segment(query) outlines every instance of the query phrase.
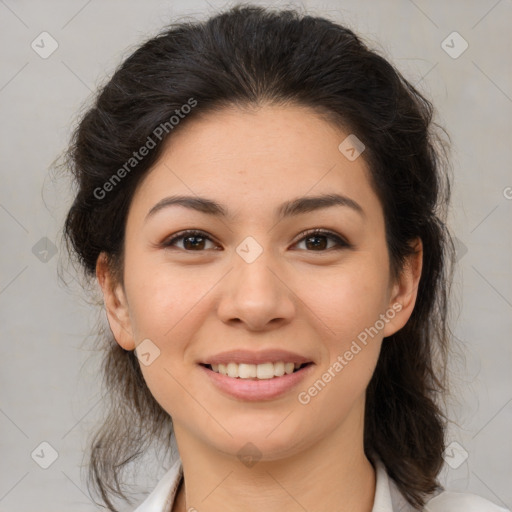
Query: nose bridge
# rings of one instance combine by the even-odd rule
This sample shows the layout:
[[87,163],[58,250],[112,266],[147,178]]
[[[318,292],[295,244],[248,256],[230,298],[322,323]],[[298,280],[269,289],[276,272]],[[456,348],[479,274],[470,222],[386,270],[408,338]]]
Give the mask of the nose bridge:
[[284,284],[285,279],[279,276],[279,263],[273,256],[274,252],[269,249],[264,249],[253,237],[248,237],[236,248],[236,252],[233,256],[233,269],[229,274],[219,307],[219,315],[226,321],[237,319],[254,328],[263,328],[266,324],[274,319],[290,319],[294,311],[294,306],[290,291]]
[[234,279],[237,284],[237,291],[244,293],[249,290],[252,294],[260,294],[263,296],[273,296],[276,292],[276,278],[274,274],[270,269],[277,266],[269,249],[263,250],[255,257],[253,247],[246,254],[247,260],[244,255],[239,255],[242,250],[239,246],[235,258],[234,269],[238,279]]

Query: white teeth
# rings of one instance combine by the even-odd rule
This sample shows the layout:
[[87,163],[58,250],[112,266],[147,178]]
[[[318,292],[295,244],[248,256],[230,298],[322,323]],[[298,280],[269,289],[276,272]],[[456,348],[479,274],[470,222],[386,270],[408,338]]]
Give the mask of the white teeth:
[[257,375],[257,369],[256,365],[252,364],[242,364],[244,363],[237,365],[239,370],[238,369],[239,377],[242,378],[255,378]]
[[273,363],[269,362],[260,364],[251,364],[241,363],[239,364],[232,362],[225,364],[220,363],[211,365],[212,371],[234,378],[248,379],[255,378],[264,380],[282,376],[285,374],[290,374],[300,367],[301,363],[285,362],[280,361],[280,362]]
[[226,367],[227,371],[227,375],[230,377],[235,378],[239,376],[239,367],[237,364],[233,363],[228,363]]
[[285,364],[282,362],[276,362],[278,363],[274,363],[274,375],[277,376],[281,376],[285,374]]
[[259,379],[270,379],[274,377],[274,364],[272,363],[265,363],[263,364],[258,364],[256,367],[256,377]]

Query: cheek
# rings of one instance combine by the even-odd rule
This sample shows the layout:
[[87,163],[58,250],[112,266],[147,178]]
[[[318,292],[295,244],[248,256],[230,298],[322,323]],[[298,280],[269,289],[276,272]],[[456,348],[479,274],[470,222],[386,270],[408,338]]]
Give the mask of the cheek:
[[387,305],[386,284],[386,275],[381,274],[379,265],[370,265],[368,261],[363,272],[337,272],[327,285],[316,287],[313,292],[304,284],[308,299],[308,306],[322,321],[317,324],[324,327],[321,335],[323,343],[324,356],[317,374],[317,378],[302,389],[298,401],[304,409],[303,421],[312,428],[321,417],[323,428],[327,430],[341,424],[356,404],[364,400],[365,391],[374,372],[380,352],[383,334],[381,322],[377,324]]
[[177,267],[172,269],[169,262],[153,258],[151,262],[146,255],[146,262],[134,251],[126,262],[126,273],[125,284],[129,300],[130,316],[132,329],[137,345],[148,338],[151,342],[150,347],[157,356],[150,365],[141,364],[141,370],[152,393],[159,402],[168,395],[172,404],[175,397],[182,397],[183,391],[179,384],[187,379],[193,356],[189,346],[211,309],[208,292],[214,288],[219,279],[218,275],[204,269],[180,271]]
[[206,277],[202,278],[195,276],[192,279],[190,271],[182,272],[176,269],[171,269],[168,262],[157,261],[147,258],[147,264],[143,263],[143,258],[137,258],[137,254],[132,254],[131,261],[127,259],[125,284],[129,298],[130,315],[133,329],[137,342],[147,338],[154,340],[156,344],[163,344],[166,339],[182,339],[174,335],[188,315],[193,314],[194,305],[198,303],[205,292],[204,288],[212,285],[207,284],[213,279]]
[[363,394],[373,373],[379,356],[385,323],[380,316],[385,313],[388,302],[388,277],[385,258],[373,257],[372,253],[360,254],[343,268],[334,269],[326,279],[319,279],[317,275],[309,273],[307,278],[301,281],[301,297],[317,319],[317,326],[322,330],[316,332],[323,340],[324,356],[319,372],[322,376],[316,388],[307,393],[318,406],[318,415],[327,410],[336,410],[338,415],[343,415],[359,396]]
[[362,332],[374,325],[380,314],[384,312],[388,302],[388,275],[384,266],[369,254],[365,255],[358,255],[345,265],[332,269],[328,272],[324,269],[304,273],[294,290],[317,320],[323,336],[328,340],[331,350],[341,350]]
[[189,273],[171,272],[168,266],[153,263],[150,271],[138,269],[131,274],[126,286],[131,286],[130,305],[132,324],[137,343],[149,339],[153,345],[149,345],[156,356],[149,365],[140,364],[143,376],[150,391],[155,399],[171,416],[179,418],[187,414],[195,406],[195,402],[187,397],[188,380],[192,377],[190,373],[191,359],[188,348],[191,340],[197,333],[198,326],[203,321],[208,309],[208,303],[204,294],[215,285],[214,276],[206,277],[196,275],[192,279]]

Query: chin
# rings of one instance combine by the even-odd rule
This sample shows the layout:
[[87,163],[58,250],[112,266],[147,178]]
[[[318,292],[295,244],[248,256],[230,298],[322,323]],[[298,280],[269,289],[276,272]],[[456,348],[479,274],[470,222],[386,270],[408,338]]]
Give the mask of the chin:
[[286,415],[281,414],[278,421],[272,423],[253,421],[250,426],[243,424],[231,425],[224,425],[232,437],[223,436],[222,442],[217,438],[208,440],[209,443],[223,453],[239,458],[244,457],[253,457],[259,460],[270,461],[282,459],[292,456],[311,445],[315,442],[315,432],[310,435],[299,424],[285,424],[288,420],[283,421]]

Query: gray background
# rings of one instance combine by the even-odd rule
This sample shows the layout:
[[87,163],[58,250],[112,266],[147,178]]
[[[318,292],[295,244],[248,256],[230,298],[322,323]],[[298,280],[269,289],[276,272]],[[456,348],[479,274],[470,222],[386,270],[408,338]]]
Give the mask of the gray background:
[[[205,18],[228,4],[202,1],[26,1],[0,0],[0,32],[3,62],[0,70],[1,150],[0,226],[3,240],[0,263],[1,358],[0,393],[0,511],[86,511],[96,509],[88,497],[81,469],[83,450],[101,407],[98,367],[100,359],[93,350],[91,333],[97,318],[104,318],[84,298],[75,281],[68,290],[57,281],[57,268],[63,255],[59,232],[71,195],[67,183],[49,178],[49,167],[66,145],[74,121],[93,91],[140,42],[180,15]],[[511,232],[512,195],[511,150],[512,117],[511,0],[435,1],[388,0],[379,2],[339,0],[330,2],[310,1],[298,4],[317,14],[330,16],[357,30],[370,44],[384,52],[412,82],[435,101],[439,119],[453,138],[452,159],[455,179],[450,224],[458,239],[459,267],[455,276],[453,318],[459,349],[452,362],[454,400],[450,401],[451,427],[448,441],[458,443],[448,456],[441,478],[452,489],[474,492],[507,507],[512,507],[512,448],[511,444],[512,392],[512,321]],[[45,60],[30,46],[43,30],[49,32],[60,46]],[[446,53],[441,43],[456,30],[470,45],[457,59]],[[166,468],[153,464],[146,471],[151,486]],[[51,452],[39,443],[48,442],[59,456],[46,470],[36,463],[50,462]],[[461,49],[461,41],[448,38],[452,53]]]

